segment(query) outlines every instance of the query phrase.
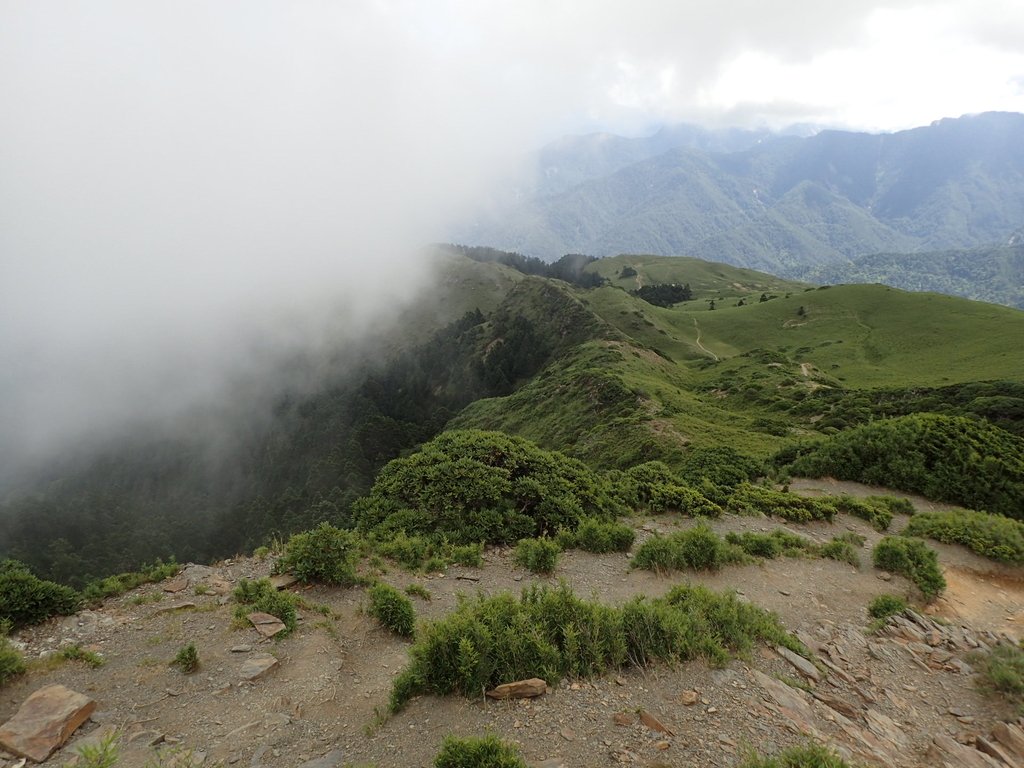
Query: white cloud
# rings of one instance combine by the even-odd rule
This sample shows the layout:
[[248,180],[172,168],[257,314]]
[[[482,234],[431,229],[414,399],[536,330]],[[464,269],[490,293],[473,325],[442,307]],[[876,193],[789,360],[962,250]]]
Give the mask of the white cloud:
[[580,126],[636,130],[664,120],[783,123],[792,120],[893,128],[984,109],[1024,109],[1024,62],[1018,42],[1024,35],[1024,11],[1015,0],[951,0],[935,4],[889,1],[622,0],[436,0],[307,0],[2,0],[0,12],[0,359],[16,361],[0,374],[0,433],[17,444],[61,436],[72,421],[83,431],[112,420],[133,402],[217,387],[242,340],[277,335],[288,316],[287,340],[327,333],[329,313],[342,304],[353,319],[367,318],[394,277],[407,287],[419,283],[414,248],[444,235],[446,221],[502,174],[518,153]]

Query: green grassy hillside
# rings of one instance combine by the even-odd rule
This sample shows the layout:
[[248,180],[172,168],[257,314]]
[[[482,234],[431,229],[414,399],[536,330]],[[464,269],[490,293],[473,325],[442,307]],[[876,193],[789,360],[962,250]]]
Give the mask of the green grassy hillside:
[[[0,543],[0,557],[15,555],[49,578],[73,582],[131,568],[152,558],[209,559],[258,546],[272,534],[301,530],[324,520],[343,526],[351,523],[352,504],[369,490],[380,467],[451,428],[501,430],[582,460],[594,469],[625,469],[657,459],[679,473],[719,448],[758,462],[882,418],[927,413],[984,420],[1000,431],[1024,434],[1024,362],[1015,345],[1024,335],[1024,313],[1004,307],[871,285],[813,288],[743,269],[685,258],[622,256],[586,265],[611,283],[594,289],[449,254],[438,273],[433,303],[425,302],[393,317],[393,334],[378,328],[364,362],[330,370],[314,391],[283,394],[270,413],[253,415],[266,424],[241,437],[238,455],[224,458],[223,469],[206,466],[203,444],[155,434],[138,435],[65,467],[53,467],[38,488],[6,499],[0,510],[7,535]],[[669,307],[657,306],[629,293],[638,285],[689,284],[693,299]]]

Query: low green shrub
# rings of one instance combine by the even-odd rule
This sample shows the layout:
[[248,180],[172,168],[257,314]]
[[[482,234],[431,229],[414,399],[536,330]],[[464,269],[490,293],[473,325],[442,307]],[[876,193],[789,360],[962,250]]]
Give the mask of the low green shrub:
[[381,623],[385,628],[402,637],[411,637],[415,631],[415,611],[410,600],[389,584],[378,582],[371,587],[368,592],[369,600],[369,613]]
[[[574,546],[585,551],[599,554],[628,551],[635,540],[635,532],[633,528],[626,524],[613,521],[604,521],[593,518],[584,518],[577,529],[574,536]],[[556,542],[565,549],[556,534]]]
[[527,764],[519,755],[516,749],[492,734],[482,737],[458,738],[452,735],[446,736],[439,752],[434,761],[434,768],[528,768]]
[[859,550],[863,547],[865,540],[863,536],[850,532],[833,537],[831,541],[819,548],[820,557],[844,562],[856,568],[860,568],[861,564]]
[[82,596],[72,588],[36,577],[27,566],[18,561],[8,559],[0,562],[0,622],[9,622],[12,628],[39,623],[55,615],[68,615],[74,613],[81,606]]
[[199,658],[194,643],[190,643],[180,648],[170,664],[177,667],[184,674],[190,674],[196,671],[199,666]]
[[981,657],[977,665],[981,676],[980,681],[983,688],[1004,697],[1024,714],[1024,648],[1020,645],[999,644]]
[[996,561],[1016,565],[1024,565],[1024,522],[983,512],[958,509],[945,512],[920,513],[911,519],[903,535],[930,538],[948,544],[961,544],[977,554]]
[[341,586],[350,586],[357,583],[356,565],[358,560],[359,544],[354,534],[323,522],[314,529],[293,535],[286,544],[284,553],[273,567],[276,573],[289,572],[302,582],[318,582]]
[[756,754],[747,757],[737,768],[855,768],[825,746],[810,744],[805,746],[791,747],[771,757],[762,757]]
[[238,605],[235,611],[236,619],[245,620],[249,613],[260,612],[272,615],[280,619],[287,628],[276,636],[284,637],[297,627],[297,597],[291,593],[277,590],[267,578],[254,581],[242,579],[232,594]]
[[883,593],[872,599],[868,606],[868,613],[870,617],[880,620],[884,620],[893,615],[899,614],[906,610],[908,606],[906,600],[901,597],[887,593]]
[[915,584],[924,596],[930,600],[938,596],[947,586],[938,561],[937,554],[920,539],[888,536],[878,542],[873,551],[873,559],[875,567],[903,575]]
[[561,551],[559,544],[553,539],[544,538],[520,539],[515,549],[513,557],[515,563],[535,573],[548,574],[554,571]]
[[817,520],[833,521],[837,508],[831,499],[803,497],[787,491],[779,491],[769,488],[745,483],[738,486],[729,499],[725,509],[731,513],[741,515],[775,515],[792,522],[801,523]]
[[729,594],[718,594],[700,586],[676,586],[662,599],[637,598],[620,609],[578,599],[564,583],[557,588],[531,587],[518,599],[507,593],[465,600],[448,616],[422,626],[410,653],[410,665],[395,679],[390,700],[391,711],[398,711],[412,697],[421,693],[478,695],[500,683],[538,676],[553,685],[567,676],[589,677],[630,664],[641,665],[656,661],[683,661],[700,656],[716,664],[726,662],[732,653],[748,654],[756,641],[780,644],[806,656],[807,650],[781,627],[776,617]]
[[159,559],[153,563],[141,566],[138,571],[121,573],[88,583],[83,590],[83,598],[90,603],[96,603],[106,598],[122,594],[144,584],[160,582],[177,574],[181,567],[172,559],[165,563]]
[[706,525],[700,524],[691,529],[675,532],[667,536],[656,534],[641,544],[632,558],[631,567],[668,572],[690,568],[696,570],[716,570],[725,565],[750,562],[749,558],[740,547],[723,540]]

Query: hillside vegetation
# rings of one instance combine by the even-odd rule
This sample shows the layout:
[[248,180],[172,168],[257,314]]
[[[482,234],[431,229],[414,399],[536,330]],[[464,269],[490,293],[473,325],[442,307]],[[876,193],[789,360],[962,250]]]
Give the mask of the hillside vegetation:
[[[724,264],[649,256],[565,260],[566,279],[528,275],[532,262],[490,251],[475,261],[448,253],[440,281],[444,306],[421,306],[393,339],[329,374],[308,394],[283,393],[259,428],[239,436],[239,452],[212,465],[200,441],[145,434],[48,471],[43,482],[6,498],[0,511],[6,525],[0,553],[27,563],[40,576],[80,587],[87,581],[162,558],[206,560],[256,548],[271,539],[328,522],[342,529],[401,520],[411,537],[434,530],[430,517],[440,500],[419,499],[411,489],[430,463],[409,453],[420,446],[441,447],[433,472],[456,470],[495,483],[486,492],[504,494],[495,466],[447,456],[464,436],[435,438],[446,430],[497,431],[531,440],[543,451],[559,451],[577,472],[627,471],[657,461],[711,504],[724,505],[732,488],[763,473],[766,459],[829,437],[844,451],[864,433],[849,430],[891,417],[938,413],[978,427],[949,431],[948,452],[969,457],[957,469],[920,465],[916,479],[872,477],[933,495],[965,483],[963,469],[983,486],[971,495],[957,491],[957,503],[997,512],[1016,504],[1015,475],[1000,479],[985,469],[1014,467],[1024,424],[1024,362],[1009,340],[1024,337],[1024,314],[1008,308],[875,286],[815,288]],[[524,480],[508,478],[514,489],[494,510],[486,535],[441,526],[452,538],[488,538],[526,503]],[[640,285],[689,285],[694,298],[665,308],[631,293]],[[655,495],[620,494],[619,502],[635,508],[678,496],[671,481]],[[543,517],[526,516],[504,540],[552,530]],[[429,559],[437,544],[428,544],[413,559]],[[585,516],[607,513],[583,504]]]
[[1020,519],[1024,518],[1024,440],[978,420],[928,413],[878,421],[848,430],[800,452],[787,468],[794,474],[818,477],[827,475],[919,493],[929,498],[961,504],[973,508]]

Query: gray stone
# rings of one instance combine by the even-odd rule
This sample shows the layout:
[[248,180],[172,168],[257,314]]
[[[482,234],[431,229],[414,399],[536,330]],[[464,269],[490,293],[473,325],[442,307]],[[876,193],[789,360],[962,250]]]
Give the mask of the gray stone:
[[344,753],[341,749],[336,749],[327,753],[320,757],[309,760],[301,764],[298,768],[337,768],[343,764],[344,758]]
[[279,662],[276,658],[269,654],[259,654],[246,660],[239,673],[242,679],[251,681],[261,678],[277,666]]
[[815,666],[809,661],[803,657],[781,646],[776,646],[775,649],[778,654],[802,674],[815,682],[821,682],[821,674]]

